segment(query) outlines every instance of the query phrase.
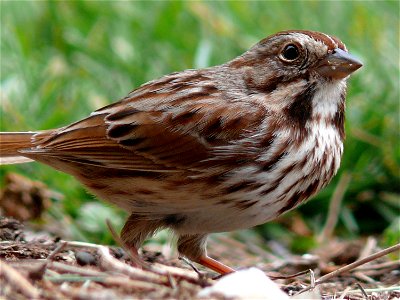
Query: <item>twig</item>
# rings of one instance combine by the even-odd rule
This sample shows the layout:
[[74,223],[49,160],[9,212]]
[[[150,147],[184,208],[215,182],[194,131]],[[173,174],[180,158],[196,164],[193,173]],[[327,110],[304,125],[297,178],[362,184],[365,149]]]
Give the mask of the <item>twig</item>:
[[[80,282],[84,281],[89,280],[101,283],[107,285],[116,285],[125,288],[130,289],[150,291],[152,290],[161,289],[159,282],[155,282],[155,280],[147,280],[150,278],[145,278],[137,280],[132,280],[128,277],[126,277],[119,275],[111,275],[108,273],[96,271],[81,267],[73,266],[57,262],[53,262],[51,268],[55,269],[61,272],[70,273],[65,275],[45,276],[48,281],[55,282]],[[149,273],[155,277],[157,276],[155,274]],[[75,275],[71,275],[72,272]],[[144,272],[146,271],[138,270]]]
[[201,272],[199,270],[190,260],[183,256],[179,256],[179,260],[181,260],[192,268],[198,275],[200,277],[202,276]]
[[357,286],[361,291],[366,300],[368,300],[368,296],[364,289],[361,285],[362,284],[356,283]]
[[[360,253],[359,257],[358,258],[359,260],[363,259],[367,257],[373,253],[373,249],[375,249],[377,242],[375,238],[369,237],[367,240],[366,244]],[[365,282],[371,283],[375,283],[376,281],[370,277],[365,274],[365,272],[361,272],[360,270],[355,270],[354,274],[354,278],[355,277]]]
[[376,281],[375,280],[364,273],[362,272],[357,272],[359,271],[355,272],[354,272],[353,276],[358,279],[365,282],[370,283],[376,283]]
[[[120,271],[126,268],[127,270],[120,272],[129,276],[131,269],[137,270],[132,273],[136,272],[143,274],[149,274],[156,282],[158,277],[153,277],[157,275],[155,274],[166,276],[164,284],[169,282],[167,277],[169,272],[173,276],[194,283],[198,283],[198,278],[196,274],[188,270],[163,265],[155,263],[156,264],[151,265],[151,272],[134,268],[119,261],[112,257],[106,247],[101,245],[75,241],[67,242],[67,247],[88,247],[97,249],[100,255],[99,260],[100,260],[99,264],[106,270],[112,269],[115,271],[116,269]],[[52,263],[53,268],[59,271],[66,272],[70,272],[83,275],[92,276],[98,276],[102,273],[63,264],[54,262]]]
[[375,277],[387,274],[396,269],[400,266],[396,267],[393,267],[391,268],[376,270],[365,271],[361,272],[367,276],[371,277]]
[[50,253],[46,260],[48,261],[46,262],[49,262],[53,260],[56,254],[58,254],[60,252],[67,246],[68,242],[64,241],[61,241],[59,245]]
[[72,275],[68,274],[55,277],[47,277],[46,279],[53,282],[57,283],[72,282],[81,282],[92,281],[108,285],[120,286],[130,288],[134,288],[137,290],[146,290],[148,291],[162,288],[159,285],[152,283],[144,281],[139,281],[131,280],[127,277],[111,275],[104,273],[103,276],[97,277],[99,276],[86,276]]
[[62,240],[59,242],[66,243],[67,243],[67,246],[72,247],[92,248],[96,248],[95,249],[102,247],[102,245],[95,244],[91,243],[76,241],[66,241]]
[[152,264],[152,271],[154,271],[161,275],[161,274],[165,274],[168,273],[177,278],[185,280],[192,283],[196,283],[196,285],[199,281],[199,279],[198,274],[191,270],[188,270],[171,266],[169,266],[157,263]]
[[109,252],[107,247],[101,246],[103,247],[98,248],[99,260],[99,265],[104,269],[108,271],[110,270],[116,272],[126,275],[133,279],[146,281],[164,285],[168,285],[168,279],[165,277],[161,277],[157,274],[137,268],[128,265],[114,258]]
[[313,289],[316,285],[315,275],[313,271],[313,270],[310,269],[309,271],[310,273],[310,285]]
[[167,289],[164,287],[154,283],[143,281],[129,280],[125,279],[125,281],[123,277],[113,277],[109,276],[111,277],[107,277],[103,283],[106,284],[120,286],[126,288],[137,290],[147,291],[156,290],[161,291]]
[[[34,287],[23,275],[0,259],[0,278],[4,278],[4,280],[9,282],[11,286],[19,291],[25,296],[30,299],[38,299],[40,295],[39,290]],[[1,284],[4,285],[4,282]]]
[[117,294],[117,290],[125,289],[126,290],[138,292],[139,291],[145,292],[158,291],[163,291],[162,287],[150,283],[133,281],[126,278],[122,278],[118,276],[109,276],[109,277],[97,282],[107,286],[113,286],[118,288],[116,289],[93,289],[86,291],[82,291],[81,287],[77,288],[73,285],[69,285],[67,281],[60,285],[60,289],[63,293],[69,299],[120,299],[119,295]]
[[358,259],[362,259],[366,257],[367,257],[372,254],[377,244],[377,240],[375,238],[371,237],[370,236],[367,240],[366,244],[363,249],[360,253]]
[[339,299],[338,297],[338,300],[343,300],[344,298],[348,293],[351,289],[351,288],[349,285],[342,293]]
[[340,208],[344,195],[351,180],[351,175],[346,172],[344,172],[341,177],[331,198],[329,207],[327,220],[324,227],[322,231],[318,237],[318,242],[321,243],[327,240],[332,234],[337,223],[338,218],[340,210]]
[[381,257],[393,252],[400,250],[400,243],[393,246],[387,248],[369,256],[365,258],[354,262],[348,265],[338,269],[330,273],[323,276],[316,281],[317,285],[318,284],[325,282],[330,279],[348,271],[354,269],[359,266],[367,263]]
[[[111,275],[104,275],[100,277],[88,276],[83,276],[67,274],[65,275],[61,275],[53,277],[47,276],[46,275],[45,279],[56,283],[71,282],[84,282],[90,280],[88,281],[100,282],[104,282],[106,278],[110,276]],[[124,280],[128,279],[125,276]]]
[[360,271],[365,271],[381,269],[392,268],[399,268],[400,266],[400,260],[396,260],[394,261],[390,261],[382,263],[380,263],[372,265],[364,266],[357,269]]
[[53,262],[51,265],[51,269],[53,269],[61,273],[70,273],[77,274],[83,276],[87,276],[100,277],[104,275],[104,273],[90,269],[82,267],[69,265],[59,262]]
[[[72,266],[64,264],[58,262],[54,262],[51,267],[57,270],[69,273],[65,275],[51,276],[45,276],[46,280],[57,283],[68,282],[84,282],[89,280],[92,281],[108,285],[115,285],[130,289],[143,290],[149,291],[159,289],[161,288],[160,283],[163,284],[162,278],[159,278],[154,274],[148,272],[153,278],[146,277],[144,278],[137,278],[139,276],[135,276],[136,278],[138,280],[131,280],[130,277],[126,277],[119,275],[111,275],[107,273],[101,272],[96,271],[84,268]],[[154,278],[158,278],[159,280],[154,280]],[[126,265],[127,267],[131,268],[130,266]],[[144,272],[146,271],[138,270]]]
[[[349,271],[354,269],[359,266],[367,263],[381,257],[393,252],[398,251],[400,250],[400,243],[393,246],[387,248],[369,256],[365,258],[354,262],[325,275],[315,281],[315,285],[318,285],[327,281],[341,274]],[[304,289],[296,294],[300,294],[313,288],[312,286],[311,286]]]
[[269,278],[273,280],[284,279],[290,279],[295,278],[302,275],[306,274],[310,272],[310,270],[305,270],[294,274],[288,275],[274,275],[266,273],[266,274]]
[[64,249],[67,244],[67,242],[63,241],[51,252],[43,263],[42,263],[36,268],[29,271],[29,278],[33,280],[38,280],[42,279],[45,272],[47,268],[57,254],[63,249]]
[[168,273],[167,276],[170,286],[173,290],[177,290],[177,285],[175,279],[171,276],[172,275]]
[[[365,289],[363,290],[367,293],[384,292],[396,291],[400,291],[400,286],[395,286],[393,287],[387,287],[377,288],[369,289]],[[350,290],[346,293],[350,294],[359,293],[359,290]]]

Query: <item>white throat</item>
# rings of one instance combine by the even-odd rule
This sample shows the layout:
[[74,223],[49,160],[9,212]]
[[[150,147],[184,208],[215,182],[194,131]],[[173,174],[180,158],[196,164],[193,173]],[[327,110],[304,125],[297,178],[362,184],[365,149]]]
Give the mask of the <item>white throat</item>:
[[312,118],[333,118],[337,111],[341,101],[343,100],[341,98],[344,92],[345,94],[346,84],[346,78],[341,80],[336,80],[332,82],[327,82],[319,86],[314,95],[312,106]]

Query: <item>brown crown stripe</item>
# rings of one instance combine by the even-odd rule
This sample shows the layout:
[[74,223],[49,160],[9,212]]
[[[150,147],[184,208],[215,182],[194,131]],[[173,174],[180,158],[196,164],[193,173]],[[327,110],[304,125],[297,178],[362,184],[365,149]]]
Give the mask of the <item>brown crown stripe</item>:
[[321,41],[323,43],[327,46],[329,50],[333,50],[337,48],[339,48],[345,51],[347,51],[346,47],[345,46],[340,40],[335,37],[330,36],[320,32],[303,30],[289,30],[287,31],[283,31],[269,37],[267,39],[271,38],[271,37],[283,35],[295,33],[300,33],[305,34],[317,41]]
[[339,48],[347,52],[347,49],[344,43],[339,39],[335,36],[331,36],[331,35],[329,36],[335,41],[338,46],[338,48]]

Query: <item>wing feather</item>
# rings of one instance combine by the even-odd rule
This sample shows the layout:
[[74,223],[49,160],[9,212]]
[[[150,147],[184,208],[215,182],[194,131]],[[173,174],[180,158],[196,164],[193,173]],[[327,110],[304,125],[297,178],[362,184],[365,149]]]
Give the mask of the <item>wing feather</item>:
[[187,71],[191,81],[181,73],[173,74],[147,84],[132,92],[122,100],[98,110],[85,119],[60,129],[39,134],[34,137],[35,146],[23,154],[34,159],[36,154],[56,157],[65,161],[77,162],[110,168],[136,170],[148,170],[159,172],[190,169],[195,170],[203,165],[208,166],[211,162],[222,163],[223,160],[211,159],[215,154],[214,150],[226,146],[230,146],[256,129],[265,113],[264,109],[247,101],[233,101],[222,91],[218,89],[212,79],[202,74]]

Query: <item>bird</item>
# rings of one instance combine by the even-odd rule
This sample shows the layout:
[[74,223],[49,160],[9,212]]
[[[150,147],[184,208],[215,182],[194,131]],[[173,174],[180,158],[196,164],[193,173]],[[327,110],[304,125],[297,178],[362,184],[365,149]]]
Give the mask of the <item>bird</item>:
[[344,44],[336,37],[319,32],[306,30],[289,30],[276,33],[263,39],[241,55],[223,64],[202,69],[192,69],[172,73],[146,83],[130,92],[125,98],[98,109],[85,118],[60,128],[37,131],[0,133],[0,164],[7,164],[37,161],[73,176],[94,195],[127,211],[129,216],[121,232],[121,239],[134,255],[139,257],[138,248],[158,230],[168,228],[176,235],[178,252],[183,256],[221,274],[232,273],[234,269],[208,256],[206,249],[207,236],[211,233],[232,231],[252,227],[267,222],[296,207],[317,193],[328,184],[339,168],[343,151],[346,90],[348,76],[361,67],[363,63],[348,51]]

